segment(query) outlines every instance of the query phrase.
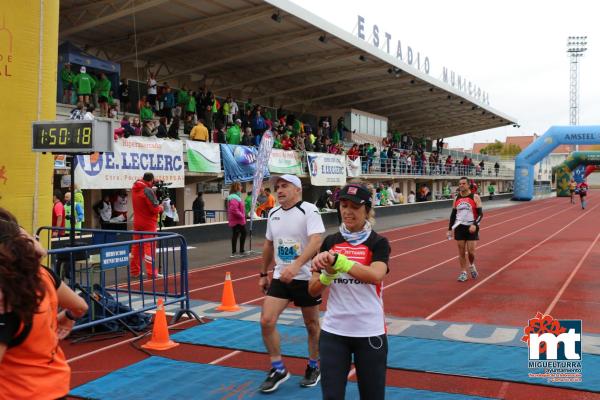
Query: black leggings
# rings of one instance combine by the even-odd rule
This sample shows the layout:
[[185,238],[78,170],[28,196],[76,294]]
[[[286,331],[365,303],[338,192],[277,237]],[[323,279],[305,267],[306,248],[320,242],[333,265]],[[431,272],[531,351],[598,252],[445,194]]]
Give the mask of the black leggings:
[[231,241],[232,247],[232,253],[236,253],[236,245],[238,237],[239,235],[240,239],[240,252],[244,252],[244,248],[246,236],[246,230],[245,225],[236,225],[232,227],[232,237]]
[[324,400],[344,400],[348,375],[353,355],[360,396],[361,400],[383,400],[385,396],[386,368],[388,348],[387,338],[385,334],[372,337],[349,337],[337,335],[321,330],[319,342],[319,351],[321,359],[321,387]]

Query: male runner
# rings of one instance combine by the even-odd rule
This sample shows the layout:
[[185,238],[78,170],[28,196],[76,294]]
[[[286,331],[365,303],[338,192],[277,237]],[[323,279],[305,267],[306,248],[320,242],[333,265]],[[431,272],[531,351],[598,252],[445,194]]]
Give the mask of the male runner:
[[570,200],[571,204],[575,204],[574,197],[574,193],[577,187],[577,183],[575,182],[574,178],[571,178],[569,184]]
[[[455,199],[450,218],[449,225],[448,236],[450,237],[454,229],[454,237],[457,242],[460,262],[461,272],[458,278],[459,283],[467,281],[469,271],[472,278],[476,280],[478,273],[474,263],[475,257],[476,241],[479,240],[479,225],[483,216],[481,199],[478,194],[473,193],[470,187],[468,178],[462,176],[459,180],[458,193]],[[467,259],[466,251],[468,254],[468,262]]]
[[[314,204],[302,201],[302,187],[300,179],[293,175],[285,175],[270,178],[280,206],[272,209],[268,216],[266,238],[263,248],[263,263],[260,273],[259,285],[266,294],[261,315],[261,325],[263,340],[270,357],[272,367],[266,379],[260,387],[261,392],[268,393],[275,391],[289,376],[289,371],[285,368],[281,355],[279,334],[276,328],[277,320],[290,301],[301,308],[308,335],[309,359],[304,378],[299,382],[302,387],[316,386],[320,379],[320,371],[318,367],[318,343],[320,330],[319,319],[319,306],[322,297],[311,297],[308,292],[308,282],[311,277],[311,260],[320,248],[321,242],[321,235],[325,230],[320,214]],[[268,269],[275,264],[273,278],[269,284]]]
[[585,210],[586,203],[585,198],[587,194],[588,188],[588,186],[584,179],[584,181],[583,181],[577,185],[577,193],[579,194],[580,198],[581,208]]

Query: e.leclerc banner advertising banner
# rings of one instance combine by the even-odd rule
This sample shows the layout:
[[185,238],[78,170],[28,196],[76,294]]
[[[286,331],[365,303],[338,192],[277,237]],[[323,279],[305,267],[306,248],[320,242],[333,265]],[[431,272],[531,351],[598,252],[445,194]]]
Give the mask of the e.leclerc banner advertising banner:
[[219,144],[187,140],[186,142],[187,156],[188,170],[191,172],[196,172],[221,173],[221,163],[220,148]]
[[298,175],[303,173],[300,154],[295,151],[288,151],[280,149],[273,149],[268,162],[270,172],[280,174],[289,174]]
[[111,189],[130,188],[136,180],[141,179],[145,172],[152,172],[156,180],[163,180],[168,183],[172,183],[172,187],[184,187],[184,175],[183,146],[182,141],[143,137],[120,138],[113,145],[114,151],[101,154],[97,153],[90,155],[77,156],[77,163],[75,171],[76,181],[82,189]]
[[308,168],[312,185],[317,186],[342,186],[346,184],[346,165],[345,156],[323,153],[307,153]]
[[[237,145],[225,144],[221,144],[221,155],[223,160],[225,184],[228,185],[236,181],[243,182],[253,181],[256,170],[256,162],[258,152],[256,148],[252,147]],[[265,177],[269,177],[268,165],[265,162],[264,171]]]

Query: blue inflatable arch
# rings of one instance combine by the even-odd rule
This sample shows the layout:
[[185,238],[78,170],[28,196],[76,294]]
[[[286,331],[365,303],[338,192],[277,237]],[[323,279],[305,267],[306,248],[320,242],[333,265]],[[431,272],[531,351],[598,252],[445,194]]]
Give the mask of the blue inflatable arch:
[[553,126],[534,142],[521,152],[515,159],[515,167],[514,190],[513,200],[529,201],[533,198],[534,176],[534,166],[559,145],[600,144],[600,126]]

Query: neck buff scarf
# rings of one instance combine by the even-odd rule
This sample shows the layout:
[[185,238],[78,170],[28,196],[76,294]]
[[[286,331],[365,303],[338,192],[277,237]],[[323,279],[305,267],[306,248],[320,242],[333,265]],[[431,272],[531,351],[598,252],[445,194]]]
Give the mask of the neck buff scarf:
[[353,232],[349,231],[343,223],[340,226],[340,232],[346,241],[350,244],[355,246],[361,244],[367,240],[370,235],[372,231],[371,224],[367,220],[362,230],[357,232]]

